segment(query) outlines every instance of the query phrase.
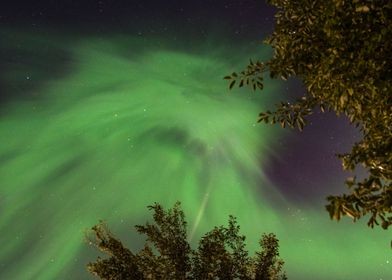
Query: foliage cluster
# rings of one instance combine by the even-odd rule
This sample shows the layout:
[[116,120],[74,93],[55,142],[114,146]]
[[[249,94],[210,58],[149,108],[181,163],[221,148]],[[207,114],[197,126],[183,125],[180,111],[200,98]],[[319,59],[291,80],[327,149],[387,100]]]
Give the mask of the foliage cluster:
[[263,89],[263,74],[268,71],[271,78],[281,78],[285,80],[290,77],[295,77],[301,80],[307,89],[306,93],[294,103],[286,102],[280,103],[274,112],[269,111],[260,113],[258,120],[267,123],[280,123],[283,127],[288,126],[302,130],[306,124],[306,118],[315,111],[333,111],[338,115],[345,115],[351,123],[360,129],[363,138],[353,145],[351,152],[339,155],[342,161],[344,169],[352,171],[360,164],[365,167],[368,173],[365,179],[348,178],[346,183],[351,193],[338,196],[329,196],[326,208],[331,218],[337,220],[346,215],[356,220],[370,213],[368,226],[380,225],[386,230],[392,223],[392,63],[392,1],[388,0],[373,1],[369,0],[333,0],[329,1],[319,0],[269,0],[277,9],[275,16],[276,23],[274,33],[264,41],[274,49],[273,57],[266,63],[251,61],[246,70],[224,77],[230,82],[229,87],[248,85],[255,89]]
[[165,211],[161,205],[157,204],[147,207],[154,212],[153,216],[154,224],[147,223],[143,226],[135,226],[138,232],[147,236],[146,243],[143,249],[136,254],[124,247],[122,243],[112,235],[103,222],[99,223],[92,228],[93,236],[88,237],[89,242],[103,252],[109,255],[108,259],[98,258],[95,262],[89,263],[87,267],[89,272],[103,279],[158,279],[199,280],[214,279],[229,280],[233,279],[250,280],[269,280],[288,279],[282,269],[284,263],[279,257],[279,250],[278,240],[274,234],[263,234],[260,243],[262,250],[253,257],[248,256],[245,246],[245,236],[240,235],[239,230],[235,217],[230,216],[227,227],[221,226],[215,228],[203,236],[199,243],[197,250],[193,250],[187,241],[186,224],[183,212],[180,207],[180,203],[176,203],[174,207]]

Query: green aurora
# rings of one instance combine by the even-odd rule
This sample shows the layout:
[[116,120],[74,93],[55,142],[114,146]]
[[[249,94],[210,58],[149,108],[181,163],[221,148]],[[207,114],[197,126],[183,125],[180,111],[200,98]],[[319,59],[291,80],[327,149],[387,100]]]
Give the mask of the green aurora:
[[[226,224],[229,213],[237,217],[251,251],[257,249],[257,242],[262,232],[275,232],[280,240],[281,253],[289,279],[392,279],[392,263],[388,232],[343,220],[339,223],[330,221],[322,206],[316,208],[300,208],[286,199],[262,172],[270,157],[278,156],[273,143],[288,135],[286,131],[273,127],[256,124],[257,114],[278,100],[281,84],[267,80],[265,92],[256,94],[243,90],[228,91],[222,76],[242,67],[249,57],[268,57],[269,51],[251,43],[248,48],[211,41],[185,43],[177,42],[169,43],[161,38],[130,38],[125,36],[55,37],[34,37],[11,32],[6,35],[21,43],[19,51],[31,54],[28,67],[18,64],[11,65],[3,75],[9,92],[25,91],[23,97],[15,98],[2,105],[0,117],[0,278],[16,280],[37,279],[94,279],[85,271],[85,265],[96,258],[99,253],[84,240],[85,231],[102,219],[107,221],[112,232],[135,251],[143,245],[143,238],[136,235],[132,225],[144,223],[150,216],[145,206],[157,201],[168,207],[180,200],[189,222],[189,235],[193,242],[215,225]],[[68,54],[65,65],[51,64],[59,58],[54,53],[45,54],[44,46]],[[60,74],[46,75],[62,67],[66,67]]]

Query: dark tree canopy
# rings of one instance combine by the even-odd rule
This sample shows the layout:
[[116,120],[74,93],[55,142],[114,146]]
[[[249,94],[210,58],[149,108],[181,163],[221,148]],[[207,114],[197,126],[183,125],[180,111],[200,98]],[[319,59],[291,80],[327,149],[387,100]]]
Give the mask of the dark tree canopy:
[[153,213],[154,223],[136,227],[138,232],[147,236],[145,247],[136,254],[123,246],[121,242],[114,237],[102,221],[92,228],[93,237],[88,237],[89,243],[111,257],[107,259],[98,258],[95,262],[89,263],[87,267],[89,272],[102,279],[130,280],[135,279],[199,280],[214,279],[229,280],[233,279],[250,280],[269,280],[288,279],[282,269],[284,263],[279,257],[279,250],[278,240],[274,234],[263,234],[260,243],[262,250],[253,257],[248,256],[245,246],[245,237],[241,235],[235,218],[230,215],[228,227],[221,226],[215,228],[203,236],[199,243],[197,250],[192,250],[187,240],[186,223],[183,212],[180,207],[180,203],[176,203],[173,208],[166,211],[158,204],[147,207],[155,212]]
[[281,78],[285,80],[289,77],[296,77],[302,81],[308,91],[296,103],[281,102],[274,112],[269,111],[260,113],[259,120],[268,123],[279,123],[283,126],[302,129],[306,124],[306,117],[316,111],[333,111],[338,115],[345,115],[353,125],[360,128],[363,138],[353,145],[351,152],[340,155],[345,170],[354,170],[359,163],[368,171],[367,178],[358,181],[355,177],[347,179],[346,184],[350,190],[349,194],[327,197],[329,203],[326,208],[331,218],[337,220],[346,215],[356,220],[370,213],[368,225],[372,227],[381,223],[382,228],[387,229],[392,223],[392,64],[392,1],[388,0],[373,1],[369,0],[269,0],[268,2],[277,8],[275,29],[271,36],[264,41],[275,49],[272,59],[265,63],[251,61],[245,70],[225,77],[230,83],[229,87],[249,85],[255,89],[263,89],[263,73],[269,70],[270,78]]

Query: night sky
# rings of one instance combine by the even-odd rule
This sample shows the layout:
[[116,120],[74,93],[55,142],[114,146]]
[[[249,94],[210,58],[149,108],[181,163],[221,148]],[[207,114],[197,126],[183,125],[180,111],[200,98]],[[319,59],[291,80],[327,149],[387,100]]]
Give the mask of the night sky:
[[95,279],[84,269],[87,263],[95,260],[100,253],[84,241],[85,231],[102,219],[107,222],[111,231],[133,250],[141,249],[144,239],[136,234],[133,225],[142,224],[151,217],[145,206],[158,202],[168,207],[181,200],[188,222],[189,238],[194,245],[201,235],[216,225],[226,224],[230,214],[237,217],[251,254],[258,248],[258,240],[263,232],[274,232],[280,240],[280,250],[289,279],[299,280],[314,279],[392,279],[392,261],[387,230],[367,228],[365,219],[354,224],[348,217],[339,222],[331,221],[324,208],[326,195],[346,192],[343,182],[348,173],[343,172],[335,154],[349,151],[352,144],[359,139],[359,134],[347,121],[332,114],[314,114],[303,132],[257,123],[258,112],[272,109],[279,100],[293,100],[305,92],[299,81],[266,80],[263,93],[241,88],[230,91],[223,77],[246,66],[250,58],[268,61],[273,51],[261,42],[273,29],[273,8],[261,1],[42,1],[37,2],[9,1],[0,5],[0,279]]

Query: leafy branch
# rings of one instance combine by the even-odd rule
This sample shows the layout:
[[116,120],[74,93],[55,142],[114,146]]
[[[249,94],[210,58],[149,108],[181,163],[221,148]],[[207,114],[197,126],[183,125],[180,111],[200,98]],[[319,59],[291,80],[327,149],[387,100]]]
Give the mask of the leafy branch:
[[264,88],[263,81],[262,73],[266,71],[265,67],[263,63],[259,61],[253,62],[251,59],[250,62],[246,69],[238,73],[234,72],[230,75],[224,77],[224,79],[228,80],[230,81],[229,88],[230,89],[232,89],[237,82],[240,88],[244,86],[244,85],[251,86],[255,92],[257,88],[261,90]]

